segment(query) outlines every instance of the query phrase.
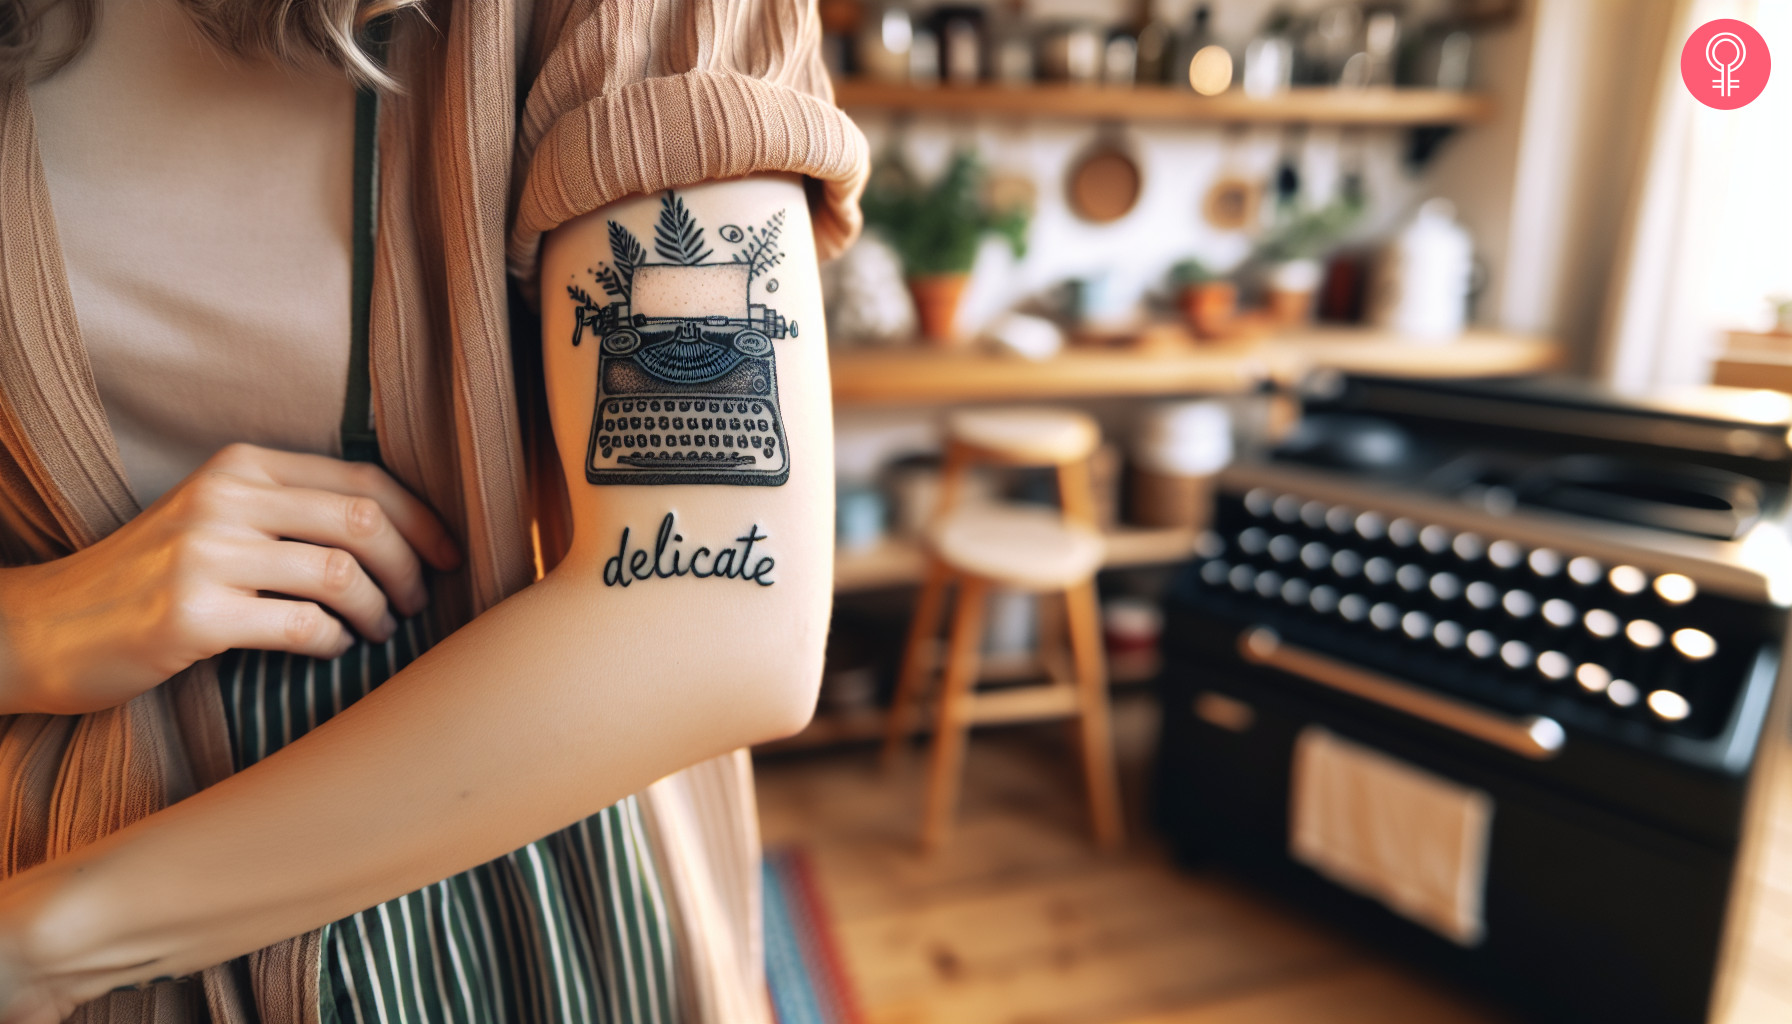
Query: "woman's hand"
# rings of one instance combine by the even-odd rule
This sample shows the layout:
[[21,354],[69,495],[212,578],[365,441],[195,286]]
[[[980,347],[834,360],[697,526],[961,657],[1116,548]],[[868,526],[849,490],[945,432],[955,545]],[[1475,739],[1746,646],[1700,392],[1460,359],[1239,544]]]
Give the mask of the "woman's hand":
[[329,659],[345,652],[356,635],[383,642],[397,627],[389,606],[408,617],[427,603],[420,559],[438,569],[452,569],[461,558],[442,524],[427,507],[376,466],[239,444],[225,448],[136,518],[99,543],[58,561],[0,572],[0,712],[82,713],[120,705],[194,663],[232,648],[267,649]]

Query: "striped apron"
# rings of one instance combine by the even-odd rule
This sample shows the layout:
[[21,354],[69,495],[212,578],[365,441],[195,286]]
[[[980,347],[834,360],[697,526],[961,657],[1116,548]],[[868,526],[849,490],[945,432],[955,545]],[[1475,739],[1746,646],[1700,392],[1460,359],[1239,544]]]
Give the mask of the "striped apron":
[[[668,905],[635,797],[629,797],[586,820],[475,869],[325,926],[320,984],[324,1024],[650,1024],[674,1024],[678,1018]],[[420,655],[433,641],[421,619],[410,619],[384,645],[362,643],[331,662],[266,651],[231,651],[221,660],[220,679],[237,771],[253,764],[359,699]]]
[[[320,1004],[324,1024],[673,1024],[679,1020],[669,908],[636,798],[631,796],[581,822],[474,869],[328,925],[323,931]],[[360,643],[330,662],[267,651],[231,651],[222,658],[219,675],[236,771],[259,761],[347,707],[420,656],[436,641],[422,617],[407,620],[385,644]],[[367,329],[374,227],[377,96],[363,90],[356,104],[351,353],[342,432],[343,458],[378,462],[378,444],[372,428]]]

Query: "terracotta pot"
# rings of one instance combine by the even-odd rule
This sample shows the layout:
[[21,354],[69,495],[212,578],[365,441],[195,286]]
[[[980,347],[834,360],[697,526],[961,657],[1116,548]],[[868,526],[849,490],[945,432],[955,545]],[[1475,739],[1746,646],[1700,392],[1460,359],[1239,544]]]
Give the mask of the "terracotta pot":
[[954,324],[969,275],[960,273],[917,276],[908,278],[907,283],[914,301],[921,333],[927,341],[936,345],[948,345],[954,340]]
[[1237,288],[1233,283],[1225,281],[1210,281],[1184,286],[1178,294],[1179,304],[1186,319],[1199,338],[1213,338],[1223,336],[1237,312]]
[[1280,326],[1291,327],[1306,323],[1311,319],[1316,295],[1314,291],[1293,291],[1283,290],[1272,287],[1267,291],[1267,302],[1270,313],[1275,323]]

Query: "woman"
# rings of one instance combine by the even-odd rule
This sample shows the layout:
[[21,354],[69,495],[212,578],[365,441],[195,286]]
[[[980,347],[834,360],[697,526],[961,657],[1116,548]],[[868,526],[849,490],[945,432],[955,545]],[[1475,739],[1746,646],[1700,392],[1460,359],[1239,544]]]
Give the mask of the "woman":
[[[740,747],[799,729],[813,701],[830,586],[831,451],[816,258],[851,239],[864,141],[829,102],[813,11],[793,3],[558,0],[356,4],[345,0],[9,0],[0,3],[7,87],[0,115],[0,590],[1,835],[0,930],[7,1020],[606,1020],[761,1020],[749,786]],[[377,13],[384,57],[354,44],[354,25]],[[540,310],[540,350],[525,302],[506,299],[506,275]],[[549,572],[532,586],[531,525]],[[395,82],[357,101],[350,80]]]

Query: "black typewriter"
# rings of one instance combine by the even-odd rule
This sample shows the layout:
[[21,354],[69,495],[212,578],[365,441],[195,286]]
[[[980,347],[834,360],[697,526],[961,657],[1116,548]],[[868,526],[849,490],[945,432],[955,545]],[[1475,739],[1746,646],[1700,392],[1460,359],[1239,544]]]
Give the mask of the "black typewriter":
[[[1779,395],[1709,391],[1679,402],[1638,402],[1562,381],[1422,382],[1328,375],[1310,384],[1300,425],[1280,447],[1221,474],[1210,531],[1175,585],[1166,635],[1165,718],[1157,802],[1165,825],[1186,858],[1218,857],[1445,968],[1478,980],[1538,1018],[1580,1021],[1704,1021],[1718,980],[1736,864],[1745,846],[1749,786],[1774,694],[1792,589],[1792,550],[1785,527],[1792,404]],[[1485,882],[1485,938],[1472,948],[1452,943],[1311,871],[1289,855],[1289,763],[1296,736],[1319,727],[1491,795],[1494,805]]]
[[630,299],[600,308],[590,326],[601,336],[597,402],[586,456],[586,476],[591,483],[709,483],[779,485],[788,478],[789,458],[784,425],[779,413],[778,386],[772,340],[796,335],[797,327],[765,304],[750,302],[752,267],[748,262],[691,264],[643,264],[633,271]]

